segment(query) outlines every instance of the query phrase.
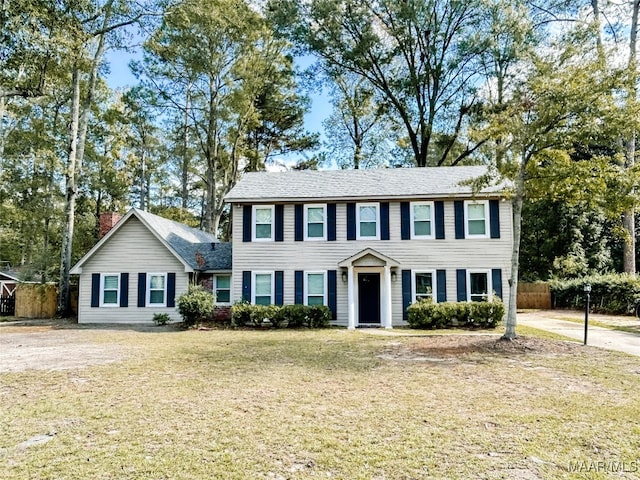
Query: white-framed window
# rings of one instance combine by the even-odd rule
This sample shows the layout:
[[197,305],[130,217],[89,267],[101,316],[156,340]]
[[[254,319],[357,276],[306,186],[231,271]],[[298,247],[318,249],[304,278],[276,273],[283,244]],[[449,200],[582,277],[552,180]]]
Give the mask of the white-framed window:
[[223,305],[231,304],[231,274],[218,274],[213,276],[213,291],[215,295],[216,304]]
[[356,225],[357,229],[356,236],[357,240],[364,239],[380,239],[380,209],[378,203],[362,203],[357,204],[356,213]]
[[100,302],[100,306],[105,307],[118,307],[120,300],[120,274],[116,273],[106,273],[101,275]]
[[467,282],[468,288],[467,301],[486,301],[491,300],[492,288],[491,270],[467,270]]
[[322,305],[327,305],[327,279],[326,272],[305,272],[304,285],[305,298],[304,303],[309,306]]
[[253,241],[273,241],[274,239],[275,205],[254,205],[252,214],[253,222],[252,229]]
[[412,297],[414,303],[420,300],[431,298],[432,302],[436,302],[436,275],[435,271],[427,270],[425,271],[413,271],[412,274],[413,279],[412,286]]
[[274,282],[274,272],[253,272],[252,304],[263,305],[269,305],[274,304],[274,293],[275,289]]
[[309,240],[313,241],[322,240],[326,240],[326,213],[327,209],[325,204],[311,204],[304,206],[304,240]]
[[147,273],[147,306],[166,307],[167,289],[167,273]]
[[434,232],[434,202],[412,202],[410,211],[411,221],[411,238],[433,239],[435,237]]
[[488,222],[489,218],[489,202],[485,200],[481,200],[477,201],[465,201],[465,236],[473,238],[488,238],[489,234]]

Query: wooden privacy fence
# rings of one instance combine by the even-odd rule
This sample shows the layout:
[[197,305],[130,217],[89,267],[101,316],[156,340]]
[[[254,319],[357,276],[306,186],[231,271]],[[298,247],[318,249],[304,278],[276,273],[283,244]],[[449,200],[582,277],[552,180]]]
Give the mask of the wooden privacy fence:
[[518,283],[517,304],[518,309],[552,309],[552,304],[551,293],[549,285],[545,283]]
[[15,292],[16,300],[15,316],[25,318],[51,318],[56,315],[57,305],[57,287],[55,284],[19,283]]

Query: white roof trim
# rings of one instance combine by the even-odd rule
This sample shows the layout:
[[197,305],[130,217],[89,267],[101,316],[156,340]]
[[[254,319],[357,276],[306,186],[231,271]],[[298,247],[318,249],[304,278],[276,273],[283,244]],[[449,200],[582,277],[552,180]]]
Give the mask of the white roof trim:
[[354,262],[368,255],[371,255],[383,261],[387,266],[392,267],[398,267],[401,265],[397,261],[371,248],[367,248],[352,256],[345,259],[338,263],[338,267],[348,267],[352,266]]

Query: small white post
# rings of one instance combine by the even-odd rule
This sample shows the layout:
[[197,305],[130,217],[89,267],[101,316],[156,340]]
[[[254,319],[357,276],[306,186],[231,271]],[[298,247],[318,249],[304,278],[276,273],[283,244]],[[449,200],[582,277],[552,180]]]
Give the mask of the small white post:
[[348,329],[355,329],[356,324],[355,317],[355,291],[354,284],[355,286],[354,275],[354,271],[353,266],[349,266],[348,269]]

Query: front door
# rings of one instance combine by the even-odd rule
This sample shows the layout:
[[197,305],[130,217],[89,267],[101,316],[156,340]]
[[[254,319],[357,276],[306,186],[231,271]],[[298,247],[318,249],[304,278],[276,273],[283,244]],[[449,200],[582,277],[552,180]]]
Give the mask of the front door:
[[358,298],[359,324],[381,324],[380,309],[380,273],[358,273]]

